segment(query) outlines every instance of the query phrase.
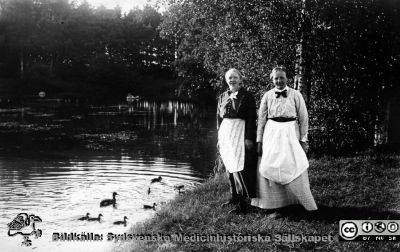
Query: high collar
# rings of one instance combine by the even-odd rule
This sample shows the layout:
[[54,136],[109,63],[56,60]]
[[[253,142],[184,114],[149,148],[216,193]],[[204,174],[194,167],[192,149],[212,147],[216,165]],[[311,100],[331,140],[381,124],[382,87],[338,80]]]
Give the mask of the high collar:
[[281,92],[289,89],[288,88],[288,87],[287,84],[285,88],[281,90],[275,87],[274,86],[274,91],[277,92]]
[[233,93],[237,92],[237,94],[241,93],[242,91],[241,92],[242,88],[243,87],[239,87],[237,91],[233,92],[231,90],[227,90],[228,95],[232,94]]

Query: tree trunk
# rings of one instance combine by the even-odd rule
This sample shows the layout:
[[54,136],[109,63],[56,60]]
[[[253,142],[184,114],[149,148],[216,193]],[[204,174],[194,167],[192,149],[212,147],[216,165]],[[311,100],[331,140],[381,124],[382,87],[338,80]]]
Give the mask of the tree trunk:
[[309,43],[309,38],[311,30],[311,25],[309,16],[307,0],[302,0],[301,14],[301,18],[298,31],[299,31],[299,35],[297,36],[301,39],[297,45],[296,50],[295,81],[295,88],[301,92],[303,96],[307,106],[309,105],[311,93],[311,88],[310,81],[311,77],[310,72],[310,66]]

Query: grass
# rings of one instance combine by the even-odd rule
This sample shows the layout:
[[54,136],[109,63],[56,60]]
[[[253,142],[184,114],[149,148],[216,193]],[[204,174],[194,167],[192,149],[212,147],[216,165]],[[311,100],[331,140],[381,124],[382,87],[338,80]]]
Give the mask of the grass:
[[400,192],[400,156],[392,154],[384,156],[379,162],[374,158],[366,155],[344,158],[325,157],[315,160],[310,160],[309,176],[312,191],[319,208],[318,213],[309,214],[300,206],[292,206],[284,208],[279,211],[280,215],[276,216],[267,211],[254,209],[245,215],[237,215],[227,214],[231,207],[221,208],[221,204],[229,198],[229,187],[226,175],[218,174],[193,190],[179,196],[158,211],[155,217],[132,227],[129,233],[136,234],[168,234],[181,233],[189,235],[198,234],[230,234],[255,235],[260,234],[274,236],[278,234],[311,235],[331,235],[334,241],[304,242],[292,242],[273,240],[266,242],[217,242],[153,241],[149,242],[141,241],[116,243],[115,251],[268,251],[307,251],[311,250],[326,251],[389,251],[399,250],[400,245],[396,242],[344,242],[338,241],[339,229],[339,220],[346,219],[400,219],[400,213],[395,210],[399,207],[398,196]]

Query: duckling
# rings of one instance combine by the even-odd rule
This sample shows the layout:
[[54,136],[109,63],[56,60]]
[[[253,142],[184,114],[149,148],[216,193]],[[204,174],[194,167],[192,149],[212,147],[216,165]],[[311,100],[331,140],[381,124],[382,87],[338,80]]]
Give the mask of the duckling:
[[127,223],[127,221],[125,220],[129,219],[125,216],[124,215],[124,220],[122,221],[116,221],[112,224],[118,225],[122,225],[122,223],[125,227]]
[[155,210],[155,206],[158,204],[154,203],[153,202],[153,206],[148,205],[144,205],[144,209],[151,209]]
[[161,182],[162,178],[160,175],[158,178],[153,178],[151,181],[151,185],[152,183]]
[[88,220],[89,219],[89,215],[91,214],[87,213],[86,216],[80,217],[78,220],[84,221],[82,220]]
[[105,199],[100,202],[100,207],[103,207],[111,205],[115,206],[116,202],[116,200],[115,196],[119,194],[115,193],[117,192],[113,192],[113,199]]
[[97,218],[89,218],[86,220],[91,221],[99,221],[100,223],[100,220],[103,215],[100,213]]
[[181,191],[184,187],[184,185],[175,185],[174,188],[176,190],[178,190],[178,193],[181,193]]

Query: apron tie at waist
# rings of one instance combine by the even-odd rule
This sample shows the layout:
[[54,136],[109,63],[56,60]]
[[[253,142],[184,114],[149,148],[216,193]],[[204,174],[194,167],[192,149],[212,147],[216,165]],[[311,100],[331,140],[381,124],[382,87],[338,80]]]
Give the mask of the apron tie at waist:
[[275,118],[268,118],[268,119],[278,122],[283,122],[296,121],[296,118],[279,117],[278,117],[273,117]]

